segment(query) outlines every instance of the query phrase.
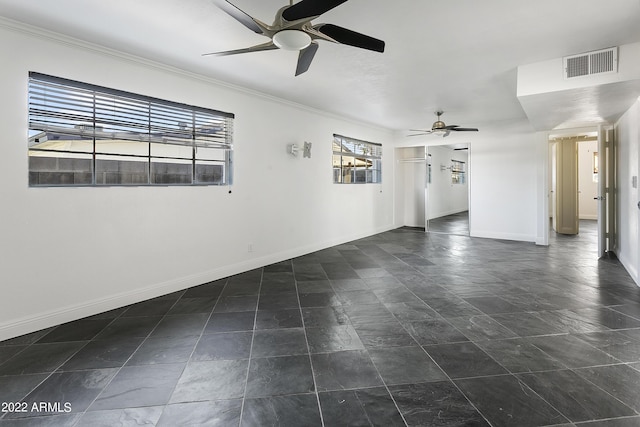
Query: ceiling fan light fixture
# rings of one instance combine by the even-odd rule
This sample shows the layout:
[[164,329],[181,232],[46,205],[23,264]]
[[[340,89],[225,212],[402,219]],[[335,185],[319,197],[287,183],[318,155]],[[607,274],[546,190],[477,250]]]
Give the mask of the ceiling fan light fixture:
[[276,33],[273,37],[273,42],[278,48],[286,50],[297,51],[304,49],[310,45],[312,40],[310,36],[303,31],[297,30],[283,30]]

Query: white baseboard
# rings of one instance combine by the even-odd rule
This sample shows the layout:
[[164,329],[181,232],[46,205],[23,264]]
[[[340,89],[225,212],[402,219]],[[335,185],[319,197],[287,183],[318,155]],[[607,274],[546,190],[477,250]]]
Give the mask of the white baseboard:
[[491,232],[475,231],[475,230],[471,232],[471,237],[487,238],[491,239],[504,240],[516,241],[529,242],[535,243],[537,240],[535,235],[531,235],[511,233],[501,233]]
[[78,304],[55,308],[48,311],[11,320],[0,325],[0,341],[15,337],[118,308],[206,283],[310,253],[370,236],[397,228],[392,225],[377,229],[370,233],[355,234],[338,239],[333,239],[310,245],[254,258],[192,275],[155,284],[151,286],[88,301]]

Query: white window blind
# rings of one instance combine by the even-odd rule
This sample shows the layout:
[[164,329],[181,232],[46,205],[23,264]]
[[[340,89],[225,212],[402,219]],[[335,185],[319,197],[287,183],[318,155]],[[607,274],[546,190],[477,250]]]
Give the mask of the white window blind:
[[233,114],[159,99],[32,72],[29,76],[29,182],[31,186],[126,185],[228,185],[232,184]]

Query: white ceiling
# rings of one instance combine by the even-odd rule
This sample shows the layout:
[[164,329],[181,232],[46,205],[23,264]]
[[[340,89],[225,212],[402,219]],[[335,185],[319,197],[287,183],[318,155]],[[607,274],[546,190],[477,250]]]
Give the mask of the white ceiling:
[[[212,0],[0,0],[0,15],[5,17],[299,103],[391,129],[428,128],[435,119],[434,110],[443,109],[445,123],[471,127],[503,121],[523,119],[527,116],[516,96],[516,68],[521,65],[588,51],[640,41],[640,0],[462,0],[432,1],[424,0],[350,0],[313,21],[332,23],[385,40],[387,49],[383,54],[323,42],[308,72],[294,78],[297,53],[279,50],[224,57],[202,57],[202,53],[248,47],[268,40],[253,33],[218,8]],[[568,96],[550,96],[529,100],[527,112],[538,126],[553,127],[563,123],[568,109],[574,117],[580,108],[589,114],[601,100],[588,96]],[[287,0],[231,0],[235,5],[260,20],[270,23],[277,9],[288,4]],[[629,91],[614,90],[601,99],[611,111],[624,111],[622,104],[631,104]],[[640,91],[636,84],[631,91]]]

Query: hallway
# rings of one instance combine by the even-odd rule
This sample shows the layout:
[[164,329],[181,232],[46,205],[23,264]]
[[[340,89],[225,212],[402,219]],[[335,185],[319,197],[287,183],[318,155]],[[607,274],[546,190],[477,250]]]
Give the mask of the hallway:
[[[578,236],[553,236],[549,248],[526,243],[427,233],[401,228],[137,304],[0,343],[0,402],[28,402],[60,402],[63,410],[52,413],[34,411],[1,413],[0,426],[103,426],[124,425],[193,426],[321,426],[354,425],[413,426],[568,426],[613,427],[640,426],[640,291],[615,259],[596,260],[594,236],[587,225]],[[63,412],[67,402],[72,412]]]

